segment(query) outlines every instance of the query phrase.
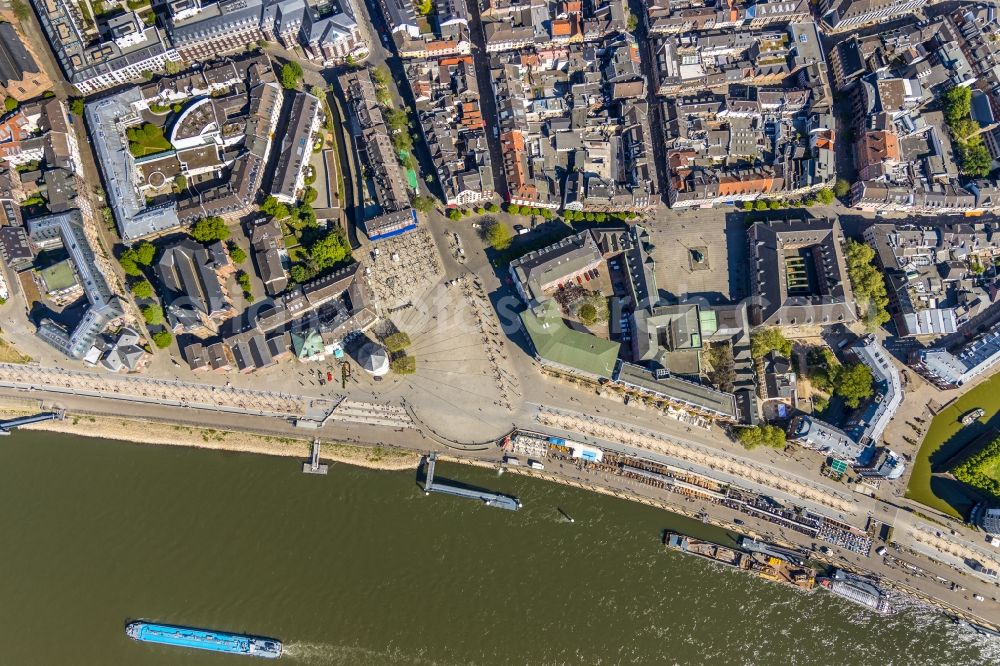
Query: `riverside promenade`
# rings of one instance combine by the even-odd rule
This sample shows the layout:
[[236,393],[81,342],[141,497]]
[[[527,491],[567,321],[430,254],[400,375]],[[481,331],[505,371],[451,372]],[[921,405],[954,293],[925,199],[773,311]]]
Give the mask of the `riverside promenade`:
[[397,428],[411,428],[414,424],[401,406],[348,399],[343,396],[319,397],[147,377],[138,375],[123,375],[67,370],[30,365],[0,364],[0,386],[30,392],[35,391],[201,410],[223,414],[237,414],[308,422],[317,426],[331,420]]

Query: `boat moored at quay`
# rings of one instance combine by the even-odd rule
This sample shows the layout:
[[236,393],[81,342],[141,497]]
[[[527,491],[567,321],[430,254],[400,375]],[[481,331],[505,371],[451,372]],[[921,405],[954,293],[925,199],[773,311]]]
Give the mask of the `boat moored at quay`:
[[881,614],[893,614],[895,610],[890,603],[887,594],[879,587],[875,581],[836,568],[830,576],[819,579],[820,585],[837,595],[855,602]]
[[788,585],[798,589],[808,591],[813,589],[816,579],[816,571],[804,565],[801,557],[792,551],[742,537],[738,547],[732,548],[697,539],[673,532],[664,531],[663,542],[666,548],[691,554],[742,570],[748,571],[764,579]]
[[126,635],[137,641],[186,648],[272,659],[277,659],[282,655],[282,642],[275,639],[179,626],[152,623],[141,621],[135,621],[126,625]]

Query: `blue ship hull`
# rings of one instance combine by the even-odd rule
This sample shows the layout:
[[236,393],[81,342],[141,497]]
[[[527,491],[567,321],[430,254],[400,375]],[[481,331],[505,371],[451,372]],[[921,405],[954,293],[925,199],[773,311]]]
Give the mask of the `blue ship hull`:
[[282,652],[282,643],[274,639],[170,625],[158,624],[138,621],[130,623],[126,626],[126,634],[134,640],[178,647],[273,659],[280,657]]

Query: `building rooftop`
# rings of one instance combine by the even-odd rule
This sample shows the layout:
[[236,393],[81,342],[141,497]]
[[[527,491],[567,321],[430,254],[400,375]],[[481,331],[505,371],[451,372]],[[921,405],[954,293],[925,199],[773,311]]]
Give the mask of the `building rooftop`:
[[852,439],[843,431],[836,427],[807,415],[801,415],[793,418],[789,431],[791,438],[803,445],[827,454],[838,459],[854,462],[861,454],[865,447]]
[[132,105],[142,100],[140,88],[131,86],[118,93],[88,103],[85,110],[89,130],[93,139],[92,146],[96,153],[97,161],[104,175],[108,199],[123,241],[128,244],[147,236],[155,235],[180,227],[176,209],[172,204],[147,208],[144,196],[137,190],[135,159],[131,154],[125,132],[126,128],[140,122],[141,118]]
[[287,126],[283,138],[279,157],[270,191],[275,196],[288,201],[294,200],[300,177],[312,153],[312,135],[313,125],[320,111],[318,99],[309,93],[297,92],[293,100]]
[[654,393],[686,408],[710,413],[714,416],[736,421],[738,416],[735,396],[692,381],[679,378],[665,371],[652,370],[636,365],[619,361],[613,379],[624,384],[634,386],[646,391]]
[[38,330],[38,335],[68,356],[78,359],[83,358],[94,344],[100,334],[110,322],[123,314],[122,305],[96,264],[96,256],[86,236],[82,216],[79,210],[74,209],[63,213],[28,219],[27,224],[28,237],[37,244],[58,239],[69,255],[88,301],[89,305],[83,316],[71,332],[48,320],[43,320]]
[[552,245],[529,253],[510,263],[511,272],[520,285],[526,297],[537,301],[543,298],[543,290],[553,283],[573,274],[585,267],[602,260],[601,252],[591,231],[584,231],[564,239]]
[[[57,60],[71,83],[79,85],[89,80],[114,71],[127,69],[166,54],[169,50],[162,33],[156,26],[143,26],[134,12],[128,12],[112,21],[111,29],[105,28],[104,39],[93,41],[87,37],[88,31],[76,3],[71,0],[31,0]],[[116,32],[115,25],[129,22],[135,27],[127,36],[120,25]]]
[[801,219],[797,220],[761,222],[755,223],[748,232],[750,246],[751,268],[750,280],[753,293],[751,320],[754,325],[828,325],[853,321],[856,317],[854,301],[846,271],[842,247],[843,239],[839,221],[822,219]]
[[28,74],[35,74],[40,72],[39,67],[20,39],[12,24],[8,23],[0,23],[0,81],[5,85],[9,83],[23,79]]
[[538,357],[543,361],[598,377],[611,377],[621,344],[586,333],[572,329],[563,320],[554,301],[549,299],[534,307],[526,310],[520,314],[521,321]]
[[169,295],[167,307],[168,316],[175,314],[186,322],[190,318],[182,313],[188,312],[197,318],[197,311],[208,317],[218,316],[232,308],[225,294],[223,283],[216,270],[216,264],[207,248],[190,238],[185,238],[163,249],[156,268],[163,286]]
[[854,439],[864,445],[879,444],[886,428],[904,399],[900,375],[889,354],[874,335],[869,335],[855,343],[851,348],[851,353],[855,356],[872,371],[875,394],[858,410],[845,430]]

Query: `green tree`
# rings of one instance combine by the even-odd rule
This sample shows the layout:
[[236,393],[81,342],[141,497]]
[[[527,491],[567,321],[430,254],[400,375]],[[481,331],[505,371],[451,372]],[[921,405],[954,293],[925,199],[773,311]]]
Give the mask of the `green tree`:
[[403,355],[393,359],[390,363],[390,368],[394,374],[405,375],[414,374],[416,370],[416,366],[415,357],[406,355]]
[[941,99],[946,122],[950,127],[963,120],[969,119],[971,114],[971,88],[963,86],[956,86],[944,92]]
[[310,186],[304,188],[301,200],[305,204],[311,205],[317,199],[318,193],[316,189]]
[[296,210],[296,214],[299,224],[304,228],[316,228],[318,225],[315,211],[309,204],[301,204]]
[[412,149],[413,143],[412,136],[406,132],[398,132],[393,135],[393,145],[397,153],[408,152]]
[[132,292],[135,297],[142,299],[147,299],[152,297],[154,291],[151,283],[147,280],[143,280],[132,285]]
[[977,122],[968,117],[958,120],[949,126],[953,136],[960,142],[966,142],[977,133],[980,128]]
[[4,99],[4,107],[7,112],[11,112],[17,109],[19,105],[18,101],[14,98],[9,96]]
[[772,351],[776,351],[783,357],[790,357],[792,352],[792,343],[781,332],[777,327],[764,327],[751,334],[751,356],[756,359],[762,358]]
[[290,276],[293,282],[301,284],[309,280],[311,276],[306,267],[301,264],[296,264],[290,268]]
[[432,197],[424,195],[419,195],[415,197],[413,205],[416,210],[420,212],[427,213],[434,209],[436,200]]
[[832,203],[835,197],[833,190],[827,188],[823,188],[816,192],[817,199],[824,205],[828,205]]
[[338,232],[334,231],[321,238],[312,245],[309,250],[310,257],[318,269],[322,271],[333,267],[343,261],[349,254],[349,248],[345,240]]
[[270,216],[280,220],[287,218],[290,214],[287,206],[283,203],[279,201],[273,196],[268,196],[260,206],[261,211]]
[[626,27],[628,32],[633,32],[637,29],[639,24],[639,20],[637,16],[626,10],[627,14]]
[[843,198],[849,194],[851,186],[847,180],[842,178],[838,178],[834,186],[833,191],[836,197]]
[[69,99],[70,105],[70,111],[75,115],[81,117],[84,115],[85,105],[84,99],[81,97],[74,97]]
[[155,257],[156,247],[147,241],[143,241],[134,247],[135,256],[137,263],[142,266],[147,266],[151,265]]
[[767,202],[759,199],[755,202],[754,207],[756,211],[766,211],[768,208]]
[[484,215],[486,211],[485,212],[485,208],[481,207],[476,207],[474,211],[476,215]]
[[241,264],[247,260],[247,254],[245,250],[238,246],[234,245],[230,247],[230,256],[233,262],[237,264]]
[[842,398],[848,407],[857,408],[863,399],[870,397],[873,392],[873,377],[870,368],[861,362],[848,366],[842,366],[836,376],[834,393]]
[[768,202],[768,206],[770,210],[777,210],[782,208],[782,202],[779,200],[772,200]]
[[589,303],[585,303],[578,309],[577,313],[578,317],[582,323],[588,326],[593,325],[597,319],[597,312],[595,306]]
[[174,61],[167,61],[164,66],[165,70],[168,75],[174,75],[178,73],[181,69],[181,63]]
[[786,441],[786,436],[784,430],[775,426],[765,424],[760,426],[744,427],[737,429],[736,434],[738,441],[747,449],[752,449],[761,446],[765,446],[773,448],[784,448]]
[[186,177],[182,174],[177,174],[173,180],[172,188],[175,193],[179,193],[187,188],[188,182]]
[[409,123],[407,114],[404,110],[392,108],[385,112],[386,121],[392,131],[404,131],[408,129]]
[[513,239],[513,234],[507,226],[495,220],[493,220],[484,225],[484,234],[485,238],[492,248],[499,251],[505,250],[510,246]]
[[867,245],[850,239],[845,246],[845,257],[849,276],[856,301],[867,329],[873,332],[889,321],[890,317],[887,309],[889,301],[884,281],[880,272],[873,264],[875,253],[874,249]]
[[996,477],[995,471],[1000,463],[1000,438],[994,440],[974,454],[966,458],[958,465],[950,470],[954,477],[959,480],[987,493],[1000,497],[1000,481]]
[[203,243],[208,243],[226,240],[229,235],[229,230],[222,218],[218,216],[210,216],[199,220],[195,223],[191,231],[191,236],[196,240]]
[[172,341],[172,334],[166,330],[161,330],[152,335],[152,340],[157,348],[162,349],[169,347]]
[[294,61],[283,64],[280,75],[281,84],[285,89],[292,90],[297,89],[301,80],[303,75],[303,71],[300,65]]
[[238,284],[242,290],[245,294],[251,292],[251,279],[248,273],[242,270],[237,273],[236,278]]
[[419,14],[423,16],[428,16],[432,13],[433,9],[433,4],[431,0],[417,0],[416,7]]
[[142,271],[141,267],[148,266],[152,263],[156,251],[155,247],[147,241],[146,240],[134,247],[128,248],[122,252],[119,261],[127,275],[137,277],[142,275]]
[[830,348],[825,346],[818,346],[810,349],[807,355],[808,375],[811,382],[815,388],[830,393],[834,391],[836,377],[840,369],[840,365]]
[[119,262],[125,274],[131,277],[139,277],[143,275],[142,271],[135,261],[134,257],[126,252],[121,255]]
[[411,340],[407,333],[403,332],[397,332],[387,336],[384,340],[384,344],[387,351],[394,354],[402,351],[411,345]]
[[23,23],[29,18],[31,11],[26,1],[24,0],[12,0],[11,5],[13,13],[18,22]]
[[457,208],[452,208],[447,211],[447,216],[450,220],[454,221],[458,221],[462,218],[462,214]]
[[151,304],[146,306],[142,310],[142,314],[146,323],[151,326],[159,326],[163,324],[164,320],[164,313],[162,307],[157,304]]
[[521,206],[514,204],[507,204],[506,210],[509,214],[513,215],[517,215],[521,214]]
[[383,64],[376,67],[371,70],[371,77],[374,84],[378,87],[386,88],[391,80],[391,74],[388,68]]
[[491,202],[486,206],[486,210],[490,213],[498,213],[500,210],[499,206],[495,203]]
[[981,138],[978,136],[963,145],[958,145],[958,153],[960,164],[960,169],[963,174],[970,177],[985,177],[992,171],[992,160],[987,149],[983,143]]

